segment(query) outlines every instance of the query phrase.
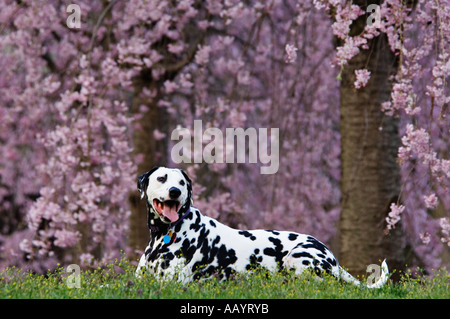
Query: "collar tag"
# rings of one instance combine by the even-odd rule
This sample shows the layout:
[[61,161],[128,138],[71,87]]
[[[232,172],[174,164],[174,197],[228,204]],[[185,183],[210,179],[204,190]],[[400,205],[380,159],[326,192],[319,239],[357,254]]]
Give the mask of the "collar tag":
[[163,238],[163,240],[165,244],[168,244],[174,241],[176,237],[176,233],[171,230],[170,230],[168,234],[166,234]]

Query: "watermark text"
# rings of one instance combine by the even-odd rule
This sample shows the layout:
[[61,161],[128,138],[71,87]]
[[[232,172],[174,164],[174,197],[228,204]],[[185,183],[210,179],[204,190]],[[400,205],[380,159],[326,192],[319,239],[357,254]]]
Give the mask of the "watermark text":
[[203,131],[202,120],[194,120],[194,125],[193,136],[191,136],[191,131],[186,128],[178,128],[172,131],[171,138],[172,141],[178,141],[172,148],[171,153],[171,157],[174,163],[202,163],[203,161],[209,164],[214,163],[247,163],[255,163],[268,164],[260,167],[260,174],[273,174],[277,172],[279,167],[279,128],[270,128],[270,133],[268,128],[261,128],[257,129],[251,127],[244,130],[243,128],[226,128],[224,133],[218,128],[211,127]]

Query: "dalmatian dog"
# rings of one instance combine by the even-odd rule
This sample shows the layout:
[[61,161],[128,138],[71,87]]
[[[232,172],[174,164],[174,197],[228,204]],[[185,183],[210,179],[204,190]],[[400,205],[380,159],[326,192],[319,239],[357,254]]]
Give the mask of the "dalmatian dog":
[[[147,222],[151,234],[149,243],[140,259],[135,276],[140,277],[143,271],[148,271],[158,278],[179,280],[183,282],[208,278],[214,276],[226,281],[235,272],[250,272],[260,265],[270,271],[293,270],[299,275],[306,269],[312,269],[318,276],[323,272],[331,274],[337,278],[356,285],[360,285],[359,281],[342,268],[330,250],[322,243],[312,236],[288,231],[262,230],[236,230],[202,214],[199,210],[192,206],[192,182],[183,170],[160,167],[156,167],[138,177],[137,186],[142,198],[145,198],[147,206]],[[380,276],[377,281],[366,286],[370,288],[378,288],[385,284],[388,279],[388,269],[385,261],[383,261]]]

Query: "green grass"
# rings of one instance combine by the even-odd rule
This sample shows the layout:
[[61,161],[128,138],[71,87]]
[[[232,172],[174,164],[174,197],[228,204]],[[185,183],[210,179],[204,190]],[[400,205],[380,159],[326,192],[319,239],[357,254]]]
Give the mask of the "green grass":
[[406,275],[397,284],[389,283],[379,289],[369,289],[339,282],[333,278],[325,277],[322,281],[315,280],[313,275],[307,274],[297,277],[290,273],[270,273],[261,269],[250,275],[242,275],[236,274],[233,279],[223,282],[213,279],[185,284],[174,281],[163,282],[150,275],[145,275],[138,280],[134,275],[135,268],[125,259],[94,269],[82,270],[80,277],[80,288],[69,288],[67,284],[67,274],[64,267],[60,267],[44,275],[34,274],[13,267],[0,271],[0,298],[52,298],[104,299],[115,298],[151,298],[156,299],[165,298],[202,299],[232,298],[237,299],[247,298],[266,299],[316,298],[370,298],[408,299],[417,298],[448,299],[450,295],[450,277],[446,270],[436,271],[431,278],[425,277],[414,279]]

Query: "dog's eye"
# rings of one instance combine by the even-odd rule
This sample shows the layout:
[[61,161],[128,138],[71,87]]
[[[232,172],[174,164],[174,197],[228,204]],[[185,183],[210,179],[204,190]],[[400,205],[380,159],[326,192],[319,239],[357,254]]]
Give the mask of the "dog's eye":
[[158,177],[157,176],[157,181],[162,182],[160,183],[164,183],[167,179],[167,173],[166,175]]
[[185,185],[185,184],[184,180],[180,180],[179,184],[183,186]]

